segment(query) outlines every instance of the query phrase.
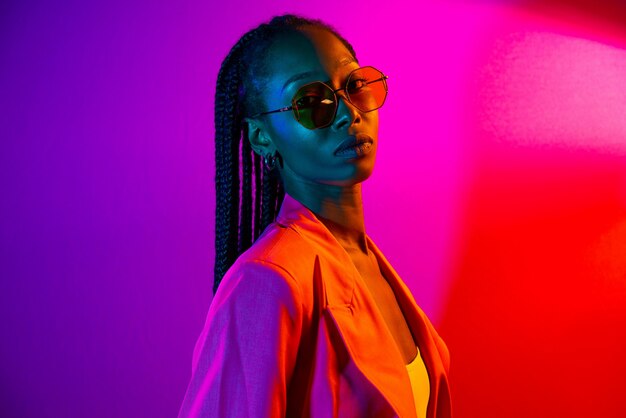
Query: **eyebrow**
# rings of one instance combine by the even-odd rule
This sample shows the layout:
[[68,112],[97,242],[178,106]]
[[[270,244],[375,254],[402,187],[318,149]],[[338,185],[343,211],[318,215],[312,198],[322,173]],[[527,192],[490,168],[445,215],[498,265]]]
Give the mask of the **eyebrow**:
[[351,56],[347,56],[339,61],[338,64],[341,66],[345,66],[350,64],[351,63],[356,62],[356,60]]
[[306,72],[300,73],[293,76],[288,79],[284,84],[281,90],[281,94],[287,87],[287,86],[295,82],[311,76],[317,73],[316,71],[308,71]]
[[[289,78],[284,84],[281,89],[281,93],[291,84],[295,82],[309,77],[317,73],[316,71],[308,71],[301,73],[297,74]],[[346,56],[337,62],[338,66],[346,66],[352,63],[357,62],[352,56]]]

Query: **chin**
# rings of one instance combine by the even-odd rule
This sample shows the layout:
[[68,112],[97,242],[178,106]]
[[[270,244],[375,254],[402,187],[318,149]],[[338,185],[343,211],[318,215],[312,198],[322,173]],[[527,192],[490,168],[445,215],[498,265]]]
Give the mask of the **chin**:
[[362,170],[358,170],[354,178],[354,184],[363,182],[369,178],[372,175],[373,171],[373,166]]
[[366,167],[362,166],[360,167],[356,167],[356,170],[349,176],[345,178],[340,180],[336,180],[326,181],[325,183],[336,186],[347,187],[353,186],[363,182],[371,176],[373,172],[373,164]]

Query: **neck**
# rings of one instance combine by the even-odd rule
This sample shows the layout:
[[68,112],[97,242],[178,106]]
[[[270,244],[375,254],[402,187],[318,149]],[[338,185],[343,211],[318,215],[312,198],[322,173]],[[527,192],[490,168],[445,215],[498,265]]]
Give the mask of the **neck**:
[[311,210],[328,229],[348,252],[355,251],[360,251],[367,254],[367,246],[363,212],[361,184],[345,187],[314,184],[305,184],[299,183],[297,188],[285,182],[285,189],[288,194]]

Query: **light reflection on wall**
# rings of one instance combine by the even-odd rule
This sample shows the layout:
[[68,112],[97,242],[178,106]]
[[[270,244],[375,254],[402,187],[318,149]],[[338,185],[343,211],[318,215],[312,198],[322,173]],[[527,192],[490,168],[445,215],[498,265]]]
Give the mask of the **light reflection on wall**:
[[465,131],[472,145],[473,169],[464,215],[462,244],[440,329],[456,354],[453,384],[457,417],[545,417],[622,416],[626,411],[619,400],[626,386],[624,353],[626,348],[626,160],[626,54],[618,32],[608,37],[594,18],[577,19],[578,25],[520,9],[503,13],[472,72],[478,80],[468,98],[472,110]]
[[495,139],[503,141],[514,141],[526,145],[540,144],[562,146],[583,150],[594,150],[601,152],[626,154],[626,118],[623,113],[626,108],[626,50],[583,39],[553,33],[528,31],[515,33],[498,40],[488,64],[484,68],[481,83],[481,114],[479,118],[484,130]]

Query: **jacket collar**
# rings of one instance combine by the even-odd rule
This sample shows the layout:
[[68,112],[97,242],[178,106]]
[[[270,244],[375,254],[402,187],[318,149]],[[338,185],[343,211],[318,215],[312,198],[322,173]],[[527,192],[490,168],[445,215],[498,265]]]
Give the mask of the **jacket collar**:
[[277,219],[278,223],[292,228],[299,232],[310,241],[319,252],[324,254],[325,271],[328,275],[328,268],[332,273],[333,286],[326,286],[325,299],[325,306],[340,306],[347,307],[352,304],[354,289],[358,273],[347,253],[327,228],[316,216],[312,211],[286,193]]
[[[306,237],[311,240],[319,247],[327,251],[325,255],[329,256],[331,263],[337,270],[341,284],[350,289],[350,291],[337,293],[334,290],[330,291],[328,303],[329,306],[346,306],[352,304],[354,286],[357,281],[364,285],[360,275],[346,251],[322,222],[316,216],[311,210],[286,193],[277,218],[277,222],[282,225],[307,232]],[[386,258],[370,237],[366,236],[368,248],[375,254],[382,272],[393,290],[410,327],[412,332],[418,331],[417,340],[421,342],[423,332],[428,332],[423,325],[425,315],[417,305],[410,291]]]
[[[410,383],[403,358],[368,288],[353,263],[348,254],[322,222],[316,217],[314,213],[292,197],[286,194],[277,219],[278,224],[305,232],[303,236],[313,241],[316,248],[323,254],[324,274],[321,279],[324,297],[323,306],[335,323],[352,359],[359,370],[383,395],[387,401],[401,417],[415,416],[415,408]],[[425,325],[423,312],[418,308],[409,290],[372,240],[367,235],[367,245],[377,258],[381,271],[393,290],[410,328],[420,347],[429,374],[433,366],[431,356],[427,354],[436,348]],[[380,344],[381,336],[390,343]]]

